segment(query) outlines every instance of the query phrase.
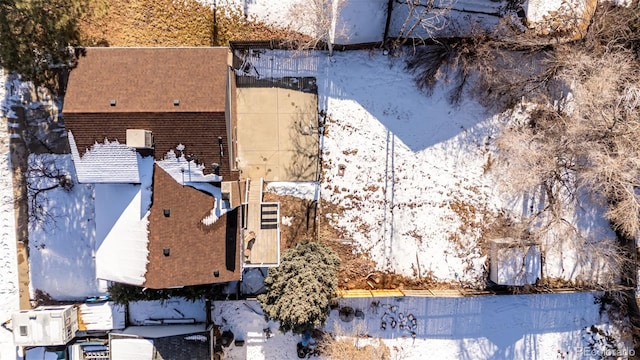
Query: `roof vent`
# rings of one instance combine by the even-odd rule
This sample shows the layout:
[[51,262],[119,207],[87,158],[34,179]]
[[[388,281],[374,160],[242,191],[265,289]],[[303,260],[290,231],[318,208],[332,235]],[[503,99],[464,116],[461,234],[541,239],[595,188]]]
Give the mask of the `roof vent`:
[[111,107],[115,107],[116,105],[116,101],[115,99],[111,99],[110,101],[110,105]]
[[178,99],[174,99],[173,104],[175,106],[179,106],[180,104],[180,100]]
[[126,143],[128,147],[139,149],[153,149],[153,141],[152,132],[147,130],[135,129],[126,129]]

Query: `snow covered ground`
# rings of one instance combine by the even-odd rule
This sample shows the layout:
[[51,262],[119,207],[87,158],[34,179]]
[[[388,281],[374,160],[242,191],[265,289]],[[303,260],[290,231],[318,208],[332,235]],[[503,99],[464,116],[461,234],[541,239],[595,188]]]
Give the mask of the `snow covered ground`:
[[[362,311],[364,317],[347,322],[340,320],[338,309],[332,311],[325,327],[327,331],[352,338],[356,333],[370,337],[368,341],[381,338],[390,350],[392,359],[422,359],[426,358],[454,359],[597,359],[606,354],[629,354],[632,350],[627,344],[616,342],[607,342],[606,336],[620,337],[616,329],[610,325],[606,315],[599,312],[599,305],[594,302],[599,294],[593,293],[444,298],[417,297],[341,299],[338,305]],[[279,333],[277,323],[265,322],[259,304],[253,301],[227,301],[213,303],[212,316],[214,322],[222,326],[222,331],[231,330],[236,338],[246,341],[243,347],[231,346],[225,349],[225,359],[297,359],[296,344],[302,339],[290,333],[285,334]],[[265,329],[269,329],[274,336],[267,338]],[[359,339],[361,346],[367,343],[368,339]]]
[[[403,58],[385,57],[380,50],[337,53],[330,59],[322,51],[293,55],[279,51],[262,51],[249,58],[254,67],[250,73],[264,78],[305,75],[318,77],[319,110],[327,112],[326,133],[322,141],[323,175],[319,189],[321,198],[344,209],[343,213],[330,215],[329,221],[375,261],[379,268],[417,277],[418,266],[423,277],[483,286],[486,278],[487,260],[482,228],[504,213],[516,218],[528,215],[527,210],[539,201],[541,194],[509,194],[496,187],[496,177],[490,172],[493,143],[508,118],[501,114],[492,114],[468,97],[455,107],[446,100],[452,84],[438,84],[431,95],[419,91],[405,68]],[[593,242],[588,244],[580,238],[573,239],[556,233],[543,246],[547,259],[542,270],[546,277],[570,280],[588,280],[601,277],[610,270],[604,256],[587,255],[583,248],[602,242],[610,245],[616,240],[598,206],[585,202],[585,209],[568,208],[568,217]],[[309,190],[294,183],[278,183],[267,187],[267,191],[309,198]]]
[[[60,187],[46,191],[39,202],[45,213],[42,221],[30,223],[30,259],[31,291],[40,290],[59,300],[83,300],[87,297],[103,295],[104,291],[96,280],[95,257],[95,226],[94,191],[93,184],[78,184],[70,155],[57,155],[51,154],[37,155],[31,154],[29,161],[33,164],[42,164],[69,174],[75,183],[70,192]],[[52,184],[52,180],[45,177],[32,177],[28,180],[32,187],[46,188]]]
[[[380,268],[414,276],[419,261],[422,275],[439,280],[483,284],[486,255],[482,251],[478,227],[502,209],[522,215],[527,199],[506,197],[496,192],[491,175],[486,173],[492,144],[502,122],[500,115],[489,114],[471,99],[454,108],[446,102],[447,84],[442,85],[429,97],[417,90],[401,58],[390,58],[375,50],[338,53],[331,59],[319,51],[294,55],[276,51],[257,52],[251,60],[255,67],[253,73],[263,77],[316,76],[319,84],[319,108],[328,114],[322,154],[326,166],[322,183],[316,188],[301,188],[296,184],[270,185],[269,191],[327,200],[342,207],[344,212],[328,220],[377,262]],[[373,337],[382,337],[399,358],[422,358],[429,353],[435,358],[483,359],[488,358],[596,358],[607,348],[602,336],[591,329],[619,337],[599,311],[592,294],[563,294],[474,298],[380,299],[380,307],[371,307],[370,299],[342,300],[341,305],[364,310],[366,331]],[[95,281],[93,193],[88,185],[76,184],[70,193],[58,188],[50,191],[47,200],[56,222],[31,228],[30,240],[32,289],[44,290],[57,298],[76,299],[101,294],[102,287]],[[214,321],[244,337],[244,348],[227,348],[227,359],[294,359],[297,336],[277,333],[277,324],[266,323],[256,302],[215,302]],[[18,307],[18,298],[10,171],[7,164],[7,124],[1,122],[0,139],[0,322]],[[592,259],[580,252],[580,242],[569,242],[556,249],[548,248],[545,275],[573,280],[590,274]],[[137,321],[166,316],[203,317],[200,303],[136,304],[130,314]],[[380,330],[381,318],[388,309],[395,316],[413,314],[417,319],[416,338],[394,329]],[[241,1],[241,6],[252,6],[255,13],[269,13],[275,23],[286,18],[284,8],[294,0],[280,1]],[[612,234],[602,224],[601,214],[597,211],[574,217],[579,226],[606,239]],[[364,20],[352,28],[361,32],[352,39],[373,39],[380,35],[368,16],[350,17]],[[15,350],[8,332],[0,328],[0,359],[15,359]],[[69,156],[51,156],[52,161],[71,173],[73,169]],[[386,1],[357,1],[374,14]],[[262,331],[270,327],[275,336],[265,339]],[[341,325],[347,332],[358,321]],[[329,328],[337,319],[335,310],[329,320]],[[586,355],[577,349],[594,349]]]
[[[9,161],[9,134],[6,114],[10,109],[6,109],[7,103],[3,101],[0,111],[0,323],[10,319],[12,311],[19,309],[19,297],[17,269],[15,220],[14,215],[12,174]],[[13,343],[13,334],[0,327],[0,359],[14,359],[16,355],[16,349]],[[0,99],[4,99],[6,94],[5,82],[6,78],[3,74],[0,78]]]

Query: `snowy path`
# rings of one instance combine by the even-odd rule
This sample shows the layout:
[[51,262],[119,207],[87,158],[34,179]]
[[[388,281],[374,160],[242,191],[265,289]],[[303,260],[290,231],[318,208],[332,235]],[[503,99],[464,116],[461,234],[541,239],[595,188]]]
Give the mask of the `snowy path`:
[[[17,266],[14,209],[13,208],[13,194],[12,175],[9,162],[9,136],[7,120],[4,109],[0,109],[0,323],[9,319],[13,311],[19,309],[19,299]],[[12,359],[16,357],[16,350],[12,338],[12,334],[0,327],[0,359]],[[3,75],[0,79],[0,98],[5,99],[5,79]]]

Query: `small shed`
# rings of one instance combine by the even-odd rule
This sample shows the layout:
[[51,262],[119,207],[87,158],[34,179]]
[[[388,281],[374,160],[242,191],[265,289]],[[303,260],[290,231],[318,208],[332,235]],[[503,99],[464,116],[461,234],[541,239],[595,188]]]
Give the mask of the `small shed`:
[[541,253],[540,246],[530,241],[517,240],[512,238],[495,239],[490,241],[490,280],[499,285],[522,286],[535,283],[541,276]]
[[18,346],[44,346],[65,345],[74,338],[78,329],[78,321],[77,308],[73,305],[67,305],[65,306],[45,306],[30,310],[19,311],[12,314],[12,324],[15,344]]

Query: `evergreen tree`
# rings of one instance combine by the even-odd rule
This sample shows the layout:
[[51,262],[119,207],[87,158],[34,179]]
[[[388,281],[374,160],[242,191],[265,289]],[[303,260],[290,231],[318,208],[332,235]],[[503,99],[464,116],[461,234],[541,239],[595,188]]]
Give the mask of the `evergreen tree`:
[[328,315],[329,304],[337,288],[337,273],[340,263],[338,256],[329,248],[319,242],[300,242],[295,248],[287,250],[283,253],[280,266],[270,270],[269,275],[265,281],[267,292],[257,297],[263,308],[267,319],[280,321],[280,326],[283,331],[291,331],[298,333],[323,325]]
[[77,23],[85,8],[87,0],[3,0],[0,4],[0,65],[9,71],[14,71],[22,75],[25,80],[32,81],[38,85],[48,84],[55,79],[58,69],[63,68],[71,64],[74,58],[74,52],[68,47],[76,45],[79,38]]

